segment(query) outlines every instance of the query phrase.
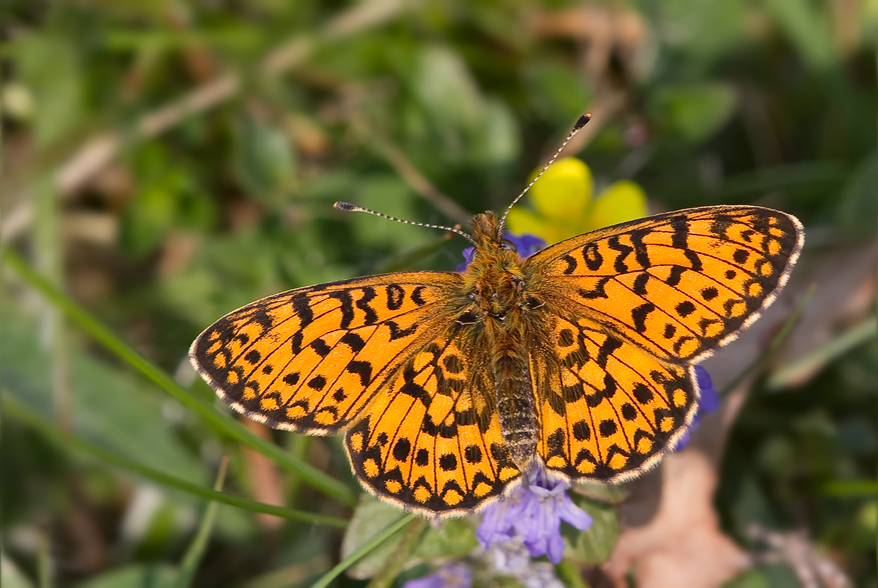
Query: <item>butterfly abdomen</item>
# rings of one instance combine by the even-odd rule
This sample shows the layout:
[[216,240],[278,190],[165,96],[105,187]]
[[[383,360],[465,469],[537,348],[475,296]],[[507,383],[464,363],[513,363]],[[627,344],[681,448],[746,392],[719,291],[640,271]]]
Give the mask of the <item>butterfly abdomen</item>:
[[538,439],[539,426],[527,358],[521,345],[511,344],[508,335],[503,340],[495,341],[492,360],[493,382],[502,437],[513,462],[523,470],[534,454]]
[[538,427],[533,395],[526,365],[523,365],[511,358],[505,357],[495,367],[494,381],[497,394],[497,406],[502,436],[514,463],[522,469],[530,461],[536,448]]

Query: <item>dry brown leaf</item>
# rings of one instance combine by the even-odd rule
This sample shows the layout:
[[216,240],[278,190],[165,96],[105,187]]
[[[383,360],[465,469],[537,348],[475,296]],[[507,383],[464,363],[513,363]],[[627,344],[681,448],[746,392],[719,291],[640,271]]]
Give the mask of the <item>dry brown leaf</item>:
[[[628,587],[626,577],[631,570],[639,588],[703,588],[717,586],[737,575],[749,565],[749,556],[721,532],[712,499],[717,483],[716,470],[704,454],[694,448],[666,456],[662,466],[632,485],[632,496],[622,507],[623,520],[628,523],[610,559],[604,566],[604,571],[618,588]],[[629,526],[656,507],[655,513],[644,526]],[[661,500],[655,505],[653,487],[659,484]]]

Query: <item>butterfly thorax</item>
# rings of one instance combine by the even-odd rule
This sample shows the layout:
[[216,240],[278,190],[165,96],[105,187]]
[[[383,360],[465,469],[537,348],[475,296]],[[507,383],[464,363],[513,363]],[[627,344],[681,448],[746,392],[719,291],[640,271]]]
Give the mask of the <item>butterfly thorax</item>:
[[505,445],[512,459],[523,470],[534,456],[537,442],[538,425],[527,357],[526,322],[521,314],[528,312],[526,286],[522,269],[522,258],[503,239],[499,221],[493,213],[488,212],[473,218],[473,233],[476,244],[472,260],[465,275],[465,286],[480,315],[475,327],[480,329],[485,344],[490,351],[493,392]]

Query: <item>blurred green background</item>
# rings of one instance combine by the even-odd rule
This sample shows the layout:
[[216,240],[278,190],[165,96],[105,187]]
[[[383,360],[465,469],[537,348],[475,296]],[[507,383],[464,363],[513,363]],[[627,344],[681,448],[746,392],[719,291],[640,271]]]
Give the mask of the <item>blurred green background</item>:
[[[819,586],[836,586],[818,571],[830,568],[856,586],[876,586],[878,358],[875,328],[876,223],[878,219],[878,158],[876,152],[876,31],[878,4],[873,0],[462,1],[432,0],[69,1],[7,2],[0,8],[2,32],[2,243],[8,254],[3,275],[0,351],[3,580],[11,586],[162,586],[183,569],[195,586],[305,586],[335,565],[356,485],[338,439],[308,439],[245,425],[254,436],[274,440],[290,460],[305,460],[339,482],[335,497],[239,443],[143,375],[136,362],[64,311],[71,300],[214,412],[225,411],[188,365],[186,349],[198,333],[230,309],[271,293],[309,284],[398,269],[454,269],[467,242],[441,233],[332,209],[341,199],[417,222],[463,225],[473,213],[504,208],[552,153],[579,115],[590,110],[594,119],[566,150],[591,166],[596,191],[625,178],[641,185],[653,211],[723,203],[756,203],[796,214],[806,226],[807,246],[770,331],[750,338],[750,355],[731,346],[707,365],[721,386],[749,367],[814,284],[792,335],[729,414],[714,503],[723,531],[754,559],[736,586],[803,586],[803,570],[813,569]],[[223,454],[231,456],[224,487],[231,494],[334,517],[337,526],[281,519],[222,505],[210,524],[203,496],[118,467],[112,455],[205,488],[212,487]],[[37,294],[21,259],[65,295],[53,301]],[[593,586],[609,585],[599,566],[578,568]],[[367,581],[341,577],[336,586],[365,586]]]

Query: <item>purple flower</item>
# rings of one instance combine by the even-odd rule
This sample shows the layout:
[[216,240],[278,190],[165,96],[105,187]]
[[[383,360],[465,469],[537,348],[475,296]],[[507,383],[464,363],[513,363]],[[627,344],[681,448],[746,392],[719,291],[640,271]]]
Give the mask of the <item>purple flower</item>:
[[[507,232],[503,234],[504,239],[512,243],[520,256],[526,258],[547,246],[545,240],[533,235],[526,234],[519,236]],[[463,272],[472,260],[472,256],[475,249],[474,247],[469,247],[464,249],[462,253],[466,261],[457,266],[456,271]]]
[[522,258],[526,258],[541,250],[546,247],[546,241],[540,237],[528,234],[524,234],[518,236],[508,232],[504,234],[504,238],[515,246],[516,250]]
[[523,543],[511,541],[495,542],[487,553],[487,559],[502,575],[511,577],[527,588],[564,588],[564,584],[555,576],[554,566],[547,562],[538,562],[532,561],[528,551]]
[[549,560],[556,564],[561,561],[564,545],[560,530],[561,520],[565,521],[582,531],[592,526],[592,519],[586,512],[575,505],[565,491],[571,486],[565,481],[550,479],[544,467],[540,464],[532,469],[525,484],[521,484],[508,496],[489,506],[476,532],[477,537],[483,548],[488,549],[492,543],[500,541],[521,541],[532,557],[547,555]]
[[690,440],[690,434],[697,428],[700,423],[702,412],[714,412],[719,409],[720,399],[718,392],[714,389],[711,377],[705,368],[695,365],[696,381],[700,391],[700,396],[698,402],[698,406],[692,422],[687,430],[680,439],[673,450],[677,451],[681,450],[687,446]]
[[466,566],[459,564],[446,564],[438,569],[431,575],[420,578],[407,581],[403,584],[403,588],[470,588],[472,581],[470,570]]

